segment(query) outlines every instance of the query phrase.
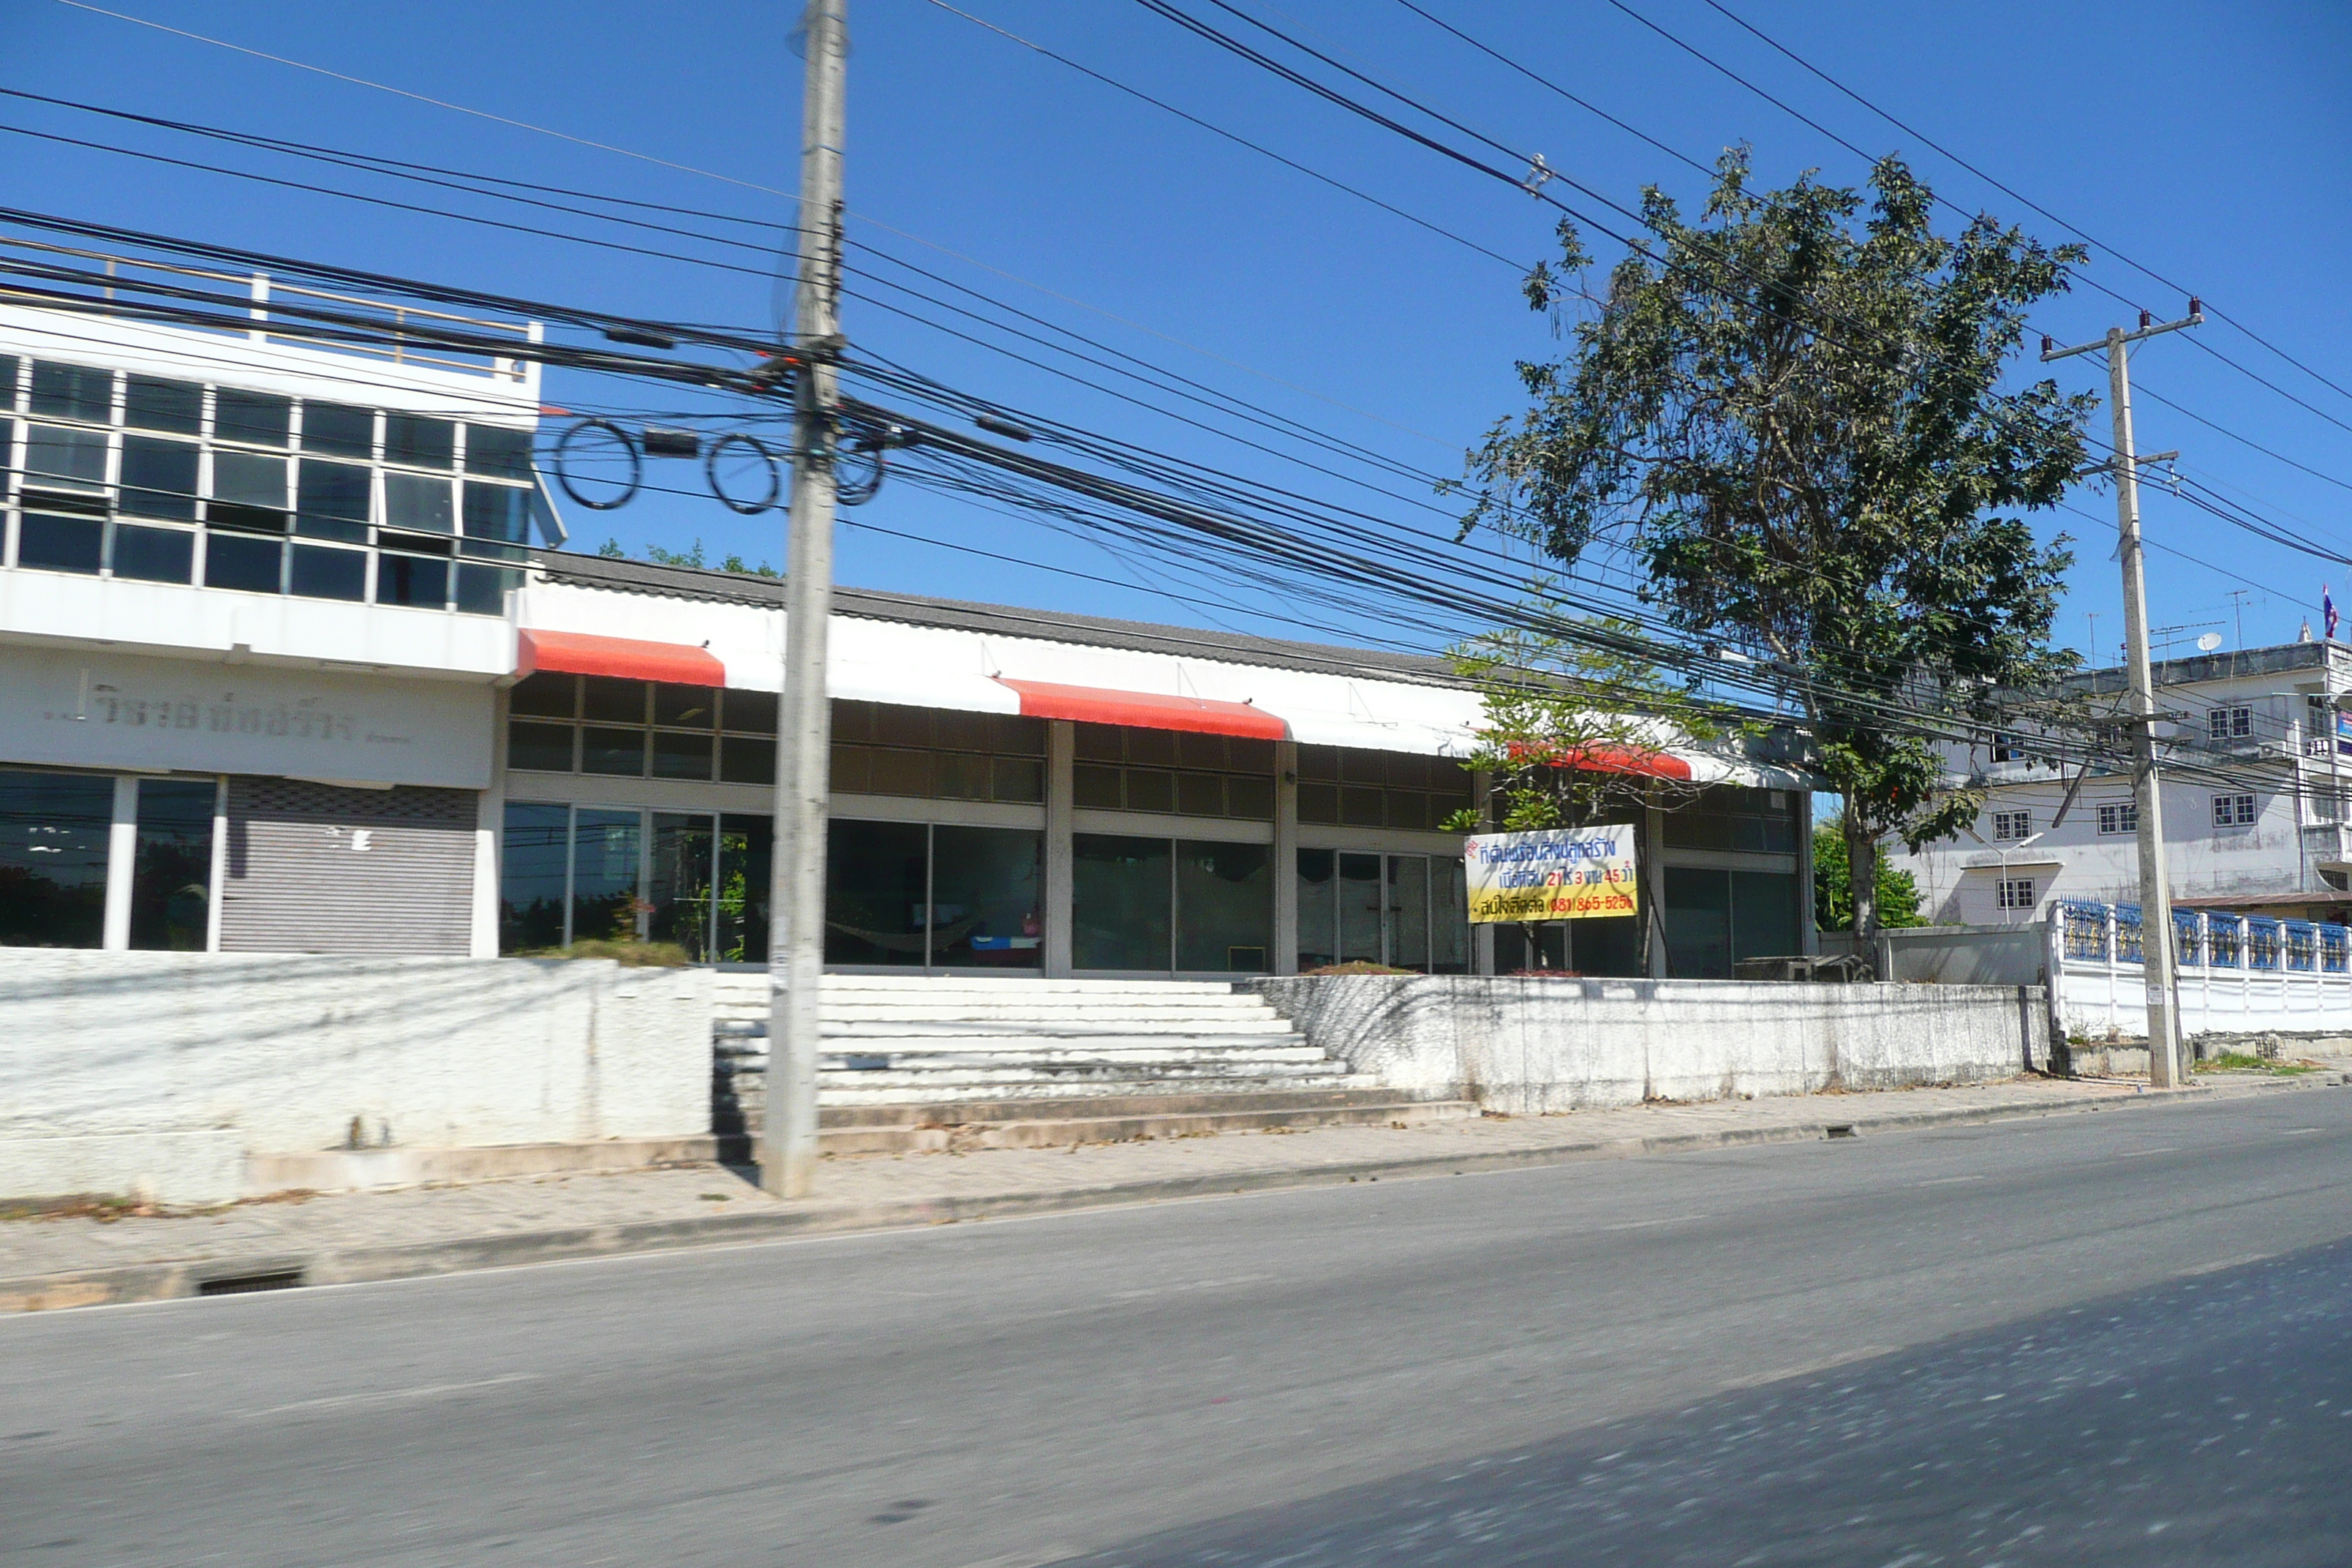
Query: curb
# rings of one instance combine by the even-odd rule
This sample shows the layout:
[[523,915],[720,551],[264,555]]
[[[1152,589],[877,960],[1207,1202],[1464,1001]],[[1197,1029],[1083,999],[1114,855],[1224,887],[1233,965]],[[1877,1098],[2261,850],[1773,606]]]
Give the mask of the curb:
[[[251,1254],[0,1279],[0,1314],[127,1304],[306,1285],[373,1282],[541,1263],[812,1236],[869,1232],[1371,1181],[1507,1171],[1595,1160],[1801,1142],[1922,1128],[2174,1104],[2221,1097],[2214,1087],[2126,1094],[2083,1095],[2024,1105],[1955,1108],[1838,1121],[1828,1115],[1783,1125],[1560,1143],[1491,1152],[1328,1163],[1292,1169],[1105,1184],[1094,1186],[866,1204],[815,1205],[789,1210],[601,1225],[382,1247]],[[2315,1078],[2243,1086],[2234,1090],[2319,1088],[2335,1079]]]

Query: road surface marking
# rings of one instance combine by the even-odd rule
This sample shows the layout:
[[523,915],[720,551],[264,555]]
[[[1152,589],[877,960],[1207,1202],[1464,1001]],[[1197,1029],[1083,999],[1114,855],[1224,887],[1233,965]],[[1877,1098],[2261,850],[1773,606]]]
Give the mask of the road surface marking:
[[512,1373],[481,1380],[322,1397],[237,1413],[240,1418],[257,1418],[305,1410],[331,1408],[415,1399],[541,1379],[541,1373]]

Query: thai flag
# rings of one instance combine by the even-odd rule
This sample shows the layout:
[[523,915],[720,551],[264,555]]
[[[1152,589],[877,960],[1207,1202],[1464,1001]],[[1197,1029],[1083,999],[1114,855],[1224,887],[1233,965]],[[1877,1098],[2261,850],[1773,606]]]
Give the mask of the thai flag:
[[2336,638],[2339,617],[2329,593],[2327,584],[2323,584],[2323,614],[2324,637],[2330,642]]

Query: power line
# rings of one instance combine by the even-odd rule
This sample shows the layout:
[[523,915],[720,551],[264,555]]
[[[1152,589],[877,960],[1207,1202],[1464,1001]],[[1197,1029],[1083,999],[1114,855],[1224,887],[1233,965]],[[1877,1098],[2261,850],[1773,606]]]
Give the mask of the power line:
[[[2113,247],[2101,244],[2080,226],[2050,211],[1900,120],[1741,17],[1718,0],[1704,0],[1714,10],[1832,88],[2016,201],[2158,282],[2182,294],[2196,293]],[[2207,310],[2288,363],[2342,395],[2352,398],[2352,390],[2315,371],[2208,302]],[[2303,401],[2275,386],[2272,389],[2297,402]],[[2242,372],[2259,381],[2252,372],[2226,360]]]
[[793,200],[793,194],[767,185],[624,148],[257,49],[78,0],[56,0],[58,4],[281,65],[517,129],[549,136],[589,148]]

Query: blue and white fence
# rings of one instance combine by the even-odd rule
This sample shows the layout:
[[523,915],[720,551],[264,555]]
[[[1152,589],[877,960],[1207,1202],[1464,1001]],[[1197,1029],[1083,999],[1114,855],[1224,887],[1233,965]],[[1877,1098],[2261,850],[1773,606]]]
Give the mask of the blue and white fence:
[[[2173,917],[2178,1001],[2183,1036],[2270,1031],[2352,1031],[2352,931],[2341,925],[2176,910]],[[2097,1038],[2147,1034],[2142,912],[2137,906],[2062,900],[2053,910],[2055,957],[2060,970],[2057,1005],[2068,1033]]]

